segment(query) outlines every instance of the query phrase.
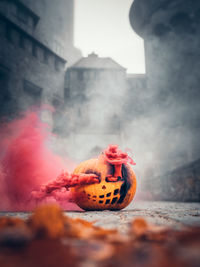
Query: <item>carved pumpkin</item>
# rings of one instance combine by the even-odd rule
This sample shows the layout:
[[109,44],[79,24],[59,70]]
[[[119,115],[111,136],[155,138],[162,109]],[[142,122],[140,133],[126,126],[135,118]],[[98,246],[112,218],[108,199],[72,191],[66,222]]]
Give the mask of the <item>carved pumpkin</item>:
[[[99,183],[92,184],[88,185],[76,186],[75,188],[71,189],[75,196],[75,200],[78,206],[85,210],[119,210],[125,208],[132,200],[135,194],[136,190],[136,177],[131,167],[127,162],[129,158],[126,153],[122,153],[121,151],[117,149],[117,146],[110,146],[99,158],[93,159],[88,160],[81,163],[76,168],[72,174],[78,175],[83,174],[94,174],[99,178]],[[134,164],[133,160],[131,164]]]

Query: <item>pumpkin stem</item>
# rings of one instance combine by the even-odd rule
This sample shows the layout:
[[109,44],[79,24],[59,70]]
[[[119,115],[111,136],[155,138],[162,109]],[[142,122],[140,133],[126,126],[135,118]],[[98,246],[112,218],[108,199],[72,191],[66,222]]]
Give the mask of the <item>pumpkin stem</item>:
[[114,165],[115,167],[114,177],[118,178],[116,177],[122,177],[122,173],[121,172],[122,168],[122,164],[118,164]]

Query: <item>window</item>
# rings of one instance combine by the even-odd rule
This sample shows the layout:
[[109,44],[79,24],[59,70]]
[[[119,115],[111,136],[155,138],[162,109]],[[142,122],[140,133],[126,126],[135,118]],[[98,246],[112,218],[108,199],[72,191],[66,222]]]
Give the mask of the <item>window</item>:
[[8,88],[8,77],[7,73],[3,72],[2,73],[0,69],[0,104],[3,105],[5,101],[6,102],[7,102],[11,99],[11,95]]
[[33,43],[32,46],[32,55],[37,58],[37,48],[36,44]]
[[24,80],[23,89],[24,89],[23,102],[23,107],[26,108],[30,107],[31,106],[39,106],[41,105],[42,97],[42,88],[41,88],[34,84],[26,80]]
[[41,97],[42,92],[42,88],[41,88],[34,84],[26,80],[24,80],[24,90],[27,94],[36,98]]
[[89,75],[90,79],[95,79],[96,77],[96,72],[92,70],[89,72]]
[[24,24],[28,24],[29,17],[28,16],[26,12],[20,8],[18,6],[17,11],[17,16],[18,20],[24,23]]
[[60,68],[59,61],[56,57],[55,60],[55,68],[58,72]]
[[77,79],[77,75],[76,71],[70,71],[70,79],[73,80]]
[[54,97],[54,100],[53,98],[52,103],[55,108],[59,108],[60,107],[62,103],[60,99],[58,97]]
[[6,39],[10,42],[12,42],[12,30],[10,26],[10,25],[7,24],[6,27]]
[[49,55],[47,51],[45,49],[44,51],[44,63],[47,64],[48,64],[49,59]]
[[19,40],[19,46],[23,49],[25,49],[25,37],[22,35],[20,35]]
[[77,113],[77,114],[80,119],[82,115],[81,108],[78,108]]
[[14,106],[10,104],[10,102],[12,99],[12,95],[9,89],[9,70],[3,66],[1,64],[0,66],[0,117],[4,117],[8,115],[9,116],[11,111],[15,112],[14,108],[15,108]]
[[78,78],[81,82],[83,79],[83,71],[78,71]]
[[16,7],[15,3],[11,3],[10,8],[10,10],[13,16],[14,15],[16,18],[17,14],[17,5]]
[[65,88],[64,91],[64,96],[65,100],[69,99],[70,97],[70,88],[68,87],[69,88]]

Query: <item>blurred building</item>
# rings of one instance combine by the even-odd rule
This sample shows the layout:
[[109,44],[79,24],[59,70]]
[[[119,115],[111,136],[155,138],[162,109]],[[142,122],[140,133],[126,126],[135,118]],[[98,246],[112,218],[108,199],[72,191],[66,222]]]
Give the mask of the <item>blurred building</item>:
[[25,0],[0,0],[0,7],[0,92],[0,116],[12,116],[19,110],[31,105],[39,104],[43,102],[52,104],[59,102],[63,97],[64,81],[66,62],[69,66],[80,57],[80,52],[73,46],[73,21],[74,5],[73,0],[60,0],[59,2],[51,0],[41,0],[37,1]]
[[[90,156],[98,155],[109,143],[116,143],[123,147],[126,146],[124,134],[124,127],[129,120],[132,121],[145,111],[144,103],[145,103],[144,93],[146,89],[146,77],[142,74],[127,75],[125,68],[120,65],[111,58],[100,57],[94,53],[87,56],[89,57],[84,57],[74,64],[66,71],[65,84],[65,113],[59,114],[60,122],[58,128],[66,130],[64,135],[68,134],[69,143],[66,145],[69,149],[71,143],[73,147],[82,147],[82,151],[79,151],[78,158],[84,158],[86,154]],[[62,124],[64,120],[66,123]],[[72,151],[70,155],[74,153]]]
[[127,74],[126,82],[127,84],[127,91],[126,93],[124,107],[123,106],[124,118],[128,121],[133,121],[131,120],[137,119],[142,116],[147,112],[147,104],[148,100],[147,95],[147,83],[146,74]]
[[[135,0],[132,5],[130,11],[130,20],[133,30],[144,39],[147,83],[148,106],[149,112],[154,120],[159,122],[160,127],[153,139],[155,150],[158,151],[156,158],[162,164],[166,166],[165,171],[168,175],[162,175],[158,177],[153,181],[151,175],[146,175],[152,185],[152,193],[160,187],[155,185],[162,183],[163,186],[159,194],[159,198],[178,200],[199,200],[199,174],[194,170],[192,161],[197,162],[195,166],[199,164],[198,158],[200,157],[200,144],[199,140],[200,132],[200,92],[199,88],[200,82],[200,49],[200,2],[193,0]],[[189,171],[185,171],[185,175],[183,175],[185,168],[179,167],[187,165]],[[183,188],[187,186],[187,190]]]
[[126,77],[126,69],[110,58],[106,58],[100,57],[94,53],[87,56],[89,57],[84,57],[70,67],[66,72],[65,85],[65,96],[66,108],[71,119],[69,123],[70,127],[69,132],[74,135],[74,146],[77,147],[82,144],[89,144],[88,149],[95,150],[95,147],[99,147],[103,148],[110,143],[121,143],[121,124],[122,106],[123,102],[121,96],[125,93],[127,88]]
[[[74,47],[74,29],[73,25],[74,0],[37,0],[0,0],[0,7],[0,119],[5,117],[11,118],[17,115],[19,111],[26,109],[32,105],[39,105],[46,103],[54,106],[56,110],[52,117],[49,111],[43,112],[42,118],[51,125],[61,141],[55,146],[63,148],[63,142],[67,142],[64,151],[69,151],[71,146],[71,156],[75,147],[86,146],[81,150],[85,158],[87,149],[88,153],[96,154],[109,143],[123,143],[123,126],[126,119],[136,117],[141,109],[139,102],[142,90],[145,80],[143,76],[137,75],[127,78],[126,69],[110,58],[102,58],[93,53],[87,57],[82,58],[79,50]],[[133,108],[132,99],[136,101]]]
[[[68,69],[66,73],[65,94],[66,103],[75,103],[76,107],[75,111],[80,124],[91,124],[92,129],[99,132],[103,130],[109,131],[105,124],[107,119],[112,121],[112,116],[115,115],[115,117],[120,116],[121,109],[118,99],[126,89],[126,69],[121,66],[111,58],[105,58],[99,57],[94,52],[87,57],[82,58]],[[105,106],[101,106],[103,102]]]
[[143,199],[150,200],[160,200],[175,201],[198,202],[200,201],[200,159],[189,164],[187,164],[159,176],[151,176],[149,172],[149,179],[147,179],[143,185],[143,189],[140,193]]
[[[173,158],[180,156],[180,161],[176,162],[178,165],[189,162],[196,159],[200,156],[200,145],[199,141],[200,129],[200,92],[199,88],[200,80],[200,76],[199,72],[200,66],[200,54],[199,50],[200,44],[200,2],[195,0],[135,0],[132,5],[130,12],[130,20],[133,30],[144,39],[147,82],[147,91],[152,100],[150,107],[154,106],[154,112],[155,116],[158,109],[163,115],[163,124],[169,124],[171,129],[168,140],[165,140],[166,144],[166,151],[170,144],[176,142],[176,147],[179,155],[172,149],[169,154],[172,153]],[[177,139],[177,132],[179,137]]]

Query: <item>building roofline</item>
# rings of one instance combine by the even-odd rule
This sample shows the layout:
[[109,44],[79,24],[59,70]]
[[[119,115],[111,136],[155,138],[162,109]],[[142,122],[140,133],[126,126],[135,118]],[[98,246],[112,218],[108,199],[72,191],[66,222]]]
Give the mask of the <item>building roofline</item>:
[[104,70],[116,70],[114,71],[119,70],[127,70],[124,68],[119,69],[113,68],[100,68],[86,67],[88,68],[84,67],[70,67],[66,69],[69,70],[97,70],[95,71]]
[[[18,31],[22,33],[24,34],[22,35],[28,36],[26,37],[32,40],[36,43],[37,43],[38,46],[46,50],[51,54],[52,54],[57,57],[61,62],[62,60],[62,63],[66,64],[67,62],[67,60],[66,60],[57,54],[44,44],[42,43],[37,39],[31,35],[21,28],[16,24],[10,20],[0,12],[0,18],[7,22],[8,23],[14,28]],[[14,0],[16,1],[18,0]]]
[[92,69],[95,70],[93,69],[98,70],[106,70],[104,69],[109,70],[107,69],[114,70],[126,70],[124,71],[128,70],[122,66],[117,62],[113,59],[109,57],[99,57],[97,58],[104,59],[108,59],[112,61],[117,65],[118,65],[119,68],[118,69],[113,67],[106,68],[105,66],[105,68],[101,67],[102,68],[88,67],[83,67],[77,66],[79,63],[80,62],[83,60],[89,58],[87,57],[83,57],[81,58],[68,68],[68,70],[71,69],[90,70]]
[[68,68],[69,69],[75,68],[73,67],[80,62],[83,58],[83,57],[79,59]]
[[127,76],[128,79],[135,78],[146,78],[146,73],[128,73]]
[[106,57],[106,59],[111,59],[114,63],[115,61],[115,65],[116,63],[121,69],[126,70],[128,69],[124,67],[117,62],[113,59],[109,57]]

